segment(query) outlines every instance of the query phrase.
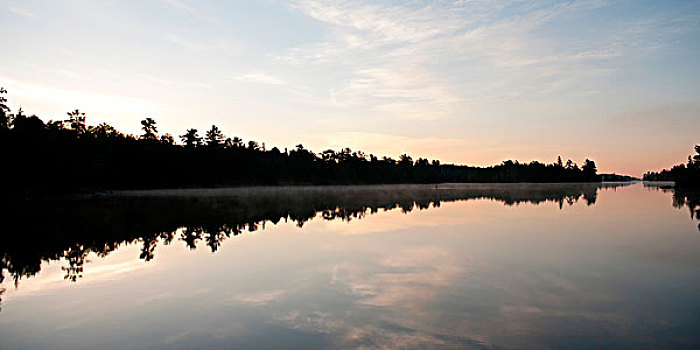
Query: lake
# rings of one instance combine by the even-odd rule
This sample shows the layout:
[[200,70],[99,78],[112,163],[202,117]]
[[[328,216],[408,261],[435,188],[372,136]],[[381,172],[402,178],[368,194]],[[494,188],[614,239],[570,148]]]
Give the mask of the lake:
[[224,189],[114,192],[19,204],[3,214],[2,262],[3,274],[0,317],[0,349],[407,349],[483,349],[700,348],[700,235],[696,210],[700,204],[696,197],[644,183],[612,184],[472,184]]

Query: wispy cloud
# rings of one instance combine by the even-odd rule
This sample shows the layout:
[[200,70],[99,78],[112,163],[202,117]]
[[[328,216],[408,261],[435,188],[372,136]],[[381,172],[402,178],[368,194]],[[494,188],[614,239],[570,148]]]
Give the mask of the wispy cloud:
[[[395,42],[419,42],[444,33],[449,30],[459,28],[456,20],[447,21],[440,26],[434,26],[435,12],[439,12],[440,8],[428,6],[415,9],[398,6],[369,3],[364,4],[352,1],[332,1],[307,0],[297,2],[295,7],[306,14],[315,19],[336,26],[342,40],[351,47],[366,47]],[[360,35],[343,32],[342,28],[352,29],[365,35]],[[448,16],[447,11],[441,14]]]
[[22,8],[14,6],[11,6],[7,8],[10,12],[16,15],[33,18],[38,16],[35,13],[29,10]]
[[[276,315],[275,321],[292,329],[321,334],[333,334],[338,348],[382,349],[464,348],[464,342],[472,342],[463,334],[459,334],[461,344],[453,343],[454,337],[444,335],[451,331],[431,326],[435,317],[434,303],[440,300],[442,292],[451,287],[451,283],[457,275],[463,273],[463,268],[456,263],[457,259],[451,251],[435,246],[421,247],[400,247],[388,255],[381,254],[380,261],[373,261],[374,265],[347,261],[339,263],[332,267],[330,284],[340,292],[350,294],[355,305],[345,304],[341,311],[333,310],[316,310],[312,308],[295,309]],[[374,322],[356,322],[356,310],[361,310],[363,314],[373,315]],[[382,310],[377,314],[371,314],[374,310]],[[461,257],[461,262],[468,258]]]
[[[348,85],[332,94],[334,102],[341,104],[355,104],[368,103],[374,106],[375,110],[385,112],[408,119],[418,119],[427,120],[438,119],[448,114],[456,103],[460,103],[460,98],[453,93],[449,88],[435,77],[417,65],[408,65],[401,67],[383,67],[363,69],[356,72],[357,76],[349,81]],[[415,105],[420,105],[424,107],[416,110]]]
[[398,116],[409,119],[439,119],[468,115],[470,104],[557,93],[575,93],[593,90],[594,85],[619,70],[619,58],[629,54],[631,44],[623,39],[638,36],[637,29],[648,34],[651,28],[637,25],[632,29],[621,24],[582,35],[558,38],[552,35],[552,22],[587,17],[591,12],[607,5],[605,1],[544,2],[540,3],[467,1],[393,4],[363,1],[298,0],[293,4],[294,9],[322,23],[326,29],[323,40],[292,48],[277,60],[301,67],[334,67],[343,73],[329,91],[332,102],[344,107],[369,107],[378,114]]
[[[401,45],[421,43],[432,40],[456,30],[464,25],[465,20],[453,15],[449,9],[437,6],[427,6],[414,8],[390,5],[349,1],[302,0],[296,2],[293,8],[327,25],[328,29],[326,39],[322,42],[295,48],[283,58],[295,63],[324,62],[331,59],[349,63],[367,51],[382,48],[388,53],[401,49]],[[363,60],[373,62],[372,55],[366,55]]]
[[251,83],[265,84],[272,85],[283,85],[287,83],[284,80],[261,71],[255,71],[255,72],[233,77],[234,80],[242,82]]
[[233,296],[231,300],[237,303],[241,303],[256,306],[260,306],[268,304],[284,296],[285,292],[284,290],[271,290],[273,291],[268,291],[253,293],[238,294]]
[[170,6],[178,10],[192,13],[193,12],[194,12],[193,8],[184,2],[180,0],[160,0],[161,2]]
[[205,40],[193,40],[174,34],[170,34],[166,36],[166,40],[171,43],[182,47],[192,51],[203,52],[212,52],[231,56],[236,55],[242,52],[242,46],[237,42],[222,38],[208,38]]

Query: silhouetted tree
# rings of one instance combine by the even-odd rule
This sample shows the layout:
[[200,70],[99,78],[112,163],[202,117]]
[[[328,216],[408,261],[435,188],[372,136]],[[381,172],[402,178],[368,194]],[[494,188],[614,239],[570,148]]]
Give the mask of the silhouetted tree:
[[141,121],[142,129],[144,133],[141,137],[142,139],[149,140],[156,140],[157,138],[157,132],[156,121],[151,118],[147,118]]
[[236,136],[235,135],[232,139],[232,143],[234,147],[242,147],[243,145],[243,140],[240,138]]
[[69,119],[64,121],[69,125],[70,129],[77,133],[79,135],[85,134],[87,130],[85,113],[81,113],[78,109],[67,113]]
[[115,128],[110,125],[106,123],[102,123],[93,127],[89,127],[90,133],[94,135],[98,138],[109,138],[118,136],[119,132]]
[[429,165],[429,160],[427,159],[419,158],[415,163],[416,166],[420,166],[425,167]]
[[326,162],[331,162],[335,163],[337,158],[336,159],[336,154],[334,150],[330,149],[329,149],[320,153],[319,156],[321,156],[322,160]]
[[11,121],[10,123],[12,127],[16,130],[21,130],[25,120],[27,119],[27,116],[25,115],[23,110],[21,106],[20,106],[16,114],[12,115],[11,116]]
[[3,95],[8,92],[4,88],[0,87],[0,129],[8,129],[10,126],[10,117],[9,115],[10,109],[7,105],[7,98]]
[[583,172],[584,176],[591,178],[596,176],[597,174],[597,170],[595,162],[588,159],[586,159],[581,169]]
[[[49,120],[46,125],[47,125],[48,130],[52,131],[63,130],[64,128],[65,122],[61,120],[53,121],[55,120]],[[91,132],[90,130],[87,131]]]
[[225,137],[218,127],[214,125],[212,125],[211,129],[206,132],[205,139],[206,144],[211,147],[218,147],[222,146],[224,141]]
[[163,144],[171,145],[175,145],[175,141],[173,136],[168,133],[164,133],[160,138],[160,142]]
[[187,130],[185,134],[180,136],[182,141],[185,145],[186,147],[191,148],[195,147],[200,145],[201,143],[202,138],[197,134],[197,129],[192,128]]
[[674,181],[677,188],[696,188],[700,187],[700,145],[695,145],[694,147],[695,155],[689,156],[686,164],[679,164],[669,169],[665,169],[659,172],[648,172],[642,177],[646,181]]

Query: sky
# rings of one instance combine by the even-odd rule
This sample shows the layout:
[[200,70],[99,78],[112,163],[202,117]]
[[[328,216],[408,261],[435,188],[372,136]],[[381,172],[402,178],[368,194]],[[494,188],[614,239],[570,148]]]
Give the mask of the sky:
[[65,119],[67,112],[77,108],[86,113],[89,125],[107,122],[123,132],[138,134],[141,120],[149,116],[157,121],[160,132],[181,135],[188,128],[197,128],[201,134],[214,123],[229,137],[236,136],[283,148],[301,144],[315,151],[348,147],[395,159],[402,153],[456,164],[493,165],[507,159],[552,162],[560,155],[580,163],[587,158],[595,160],[600,171],[637,175],[682,163],[700,141],[700,1],[589,0],[585,1],[456,0],[415,1],[275,0],[235,1],[189,0],[0,0],[0,85],[8,89],[9,106],[45,119]]

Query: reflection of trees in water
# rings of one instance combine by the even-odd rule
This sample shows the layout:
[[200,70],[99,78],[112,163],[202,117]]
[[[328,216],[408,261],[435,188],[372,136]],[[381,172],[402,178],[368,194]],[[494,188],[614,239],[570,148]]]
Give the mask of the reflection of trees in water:
[[673,182],[663,181],[644,181],[643,183],[643,187],[648,190],[653,191],[668,191],[673,189],[674,188],[674,184]]
[[[700,190],[696,188],[692,188],[674,187],[672,182],[644,182],[644,188],[651,190],[667,192],[672,192],[673,206],[676,208],[681,209],[687,207],[689,211],[691,219],[700,220]],[[700,230],[700,224],[698,224],[698,230]]]
[[398,209],[403,213],[440,206],[441,202],[488,199],[501,202],[509,206],[524,203],[536,204],[554,202],[561,208],[565,205],[572,205],[582,199],[588,206],[595,203],[598,189],[602,187],[614,188],[621,185],[599,184],[560,184],[520,185],[507,184],[483,185],[467,185],[449,184],[438,188],[423,185],[332,187],[232,189],[215,192],[224,195],[157,195],[95,196],[30,203],[20,203],[2,215],[8,234],[3,235],[0,246],[1,282],[8,273],[16,285],[22,277],[31,277],[40,271],[41,261],[65,259],[67,266],[62,267],[66,280],[77,281],[84,274],[84,266],[91,252],[102,258],[122,245],[135,243],[141,245],[140,259],[151,261],[158,245],[181,241],[192,250],[204,245],[215,253],[224,241],[232,236],[265,228],[267,222],[293,221],[299,228],[312,219],[349,221],[382,211]]
[[[687,207],[689,209],[690,215],[692,219],[700,220],[700,191],[696,189],[692,189],[676,188],[673,192],[673,201],[674,207],[679,208]],[[697,228],[700,230],[700,223]]]
[[101,251],[92,249],[88,247],[78,244],[76,244],[64,252],[63,258],[67,261],[68,265],[60,268],[65,272],[64,279],[74,282],[83,276],[83,267],[86,262],[90,262],[87,259],[87,255],[92,251],[106,255],[107,251],[103,250]]

